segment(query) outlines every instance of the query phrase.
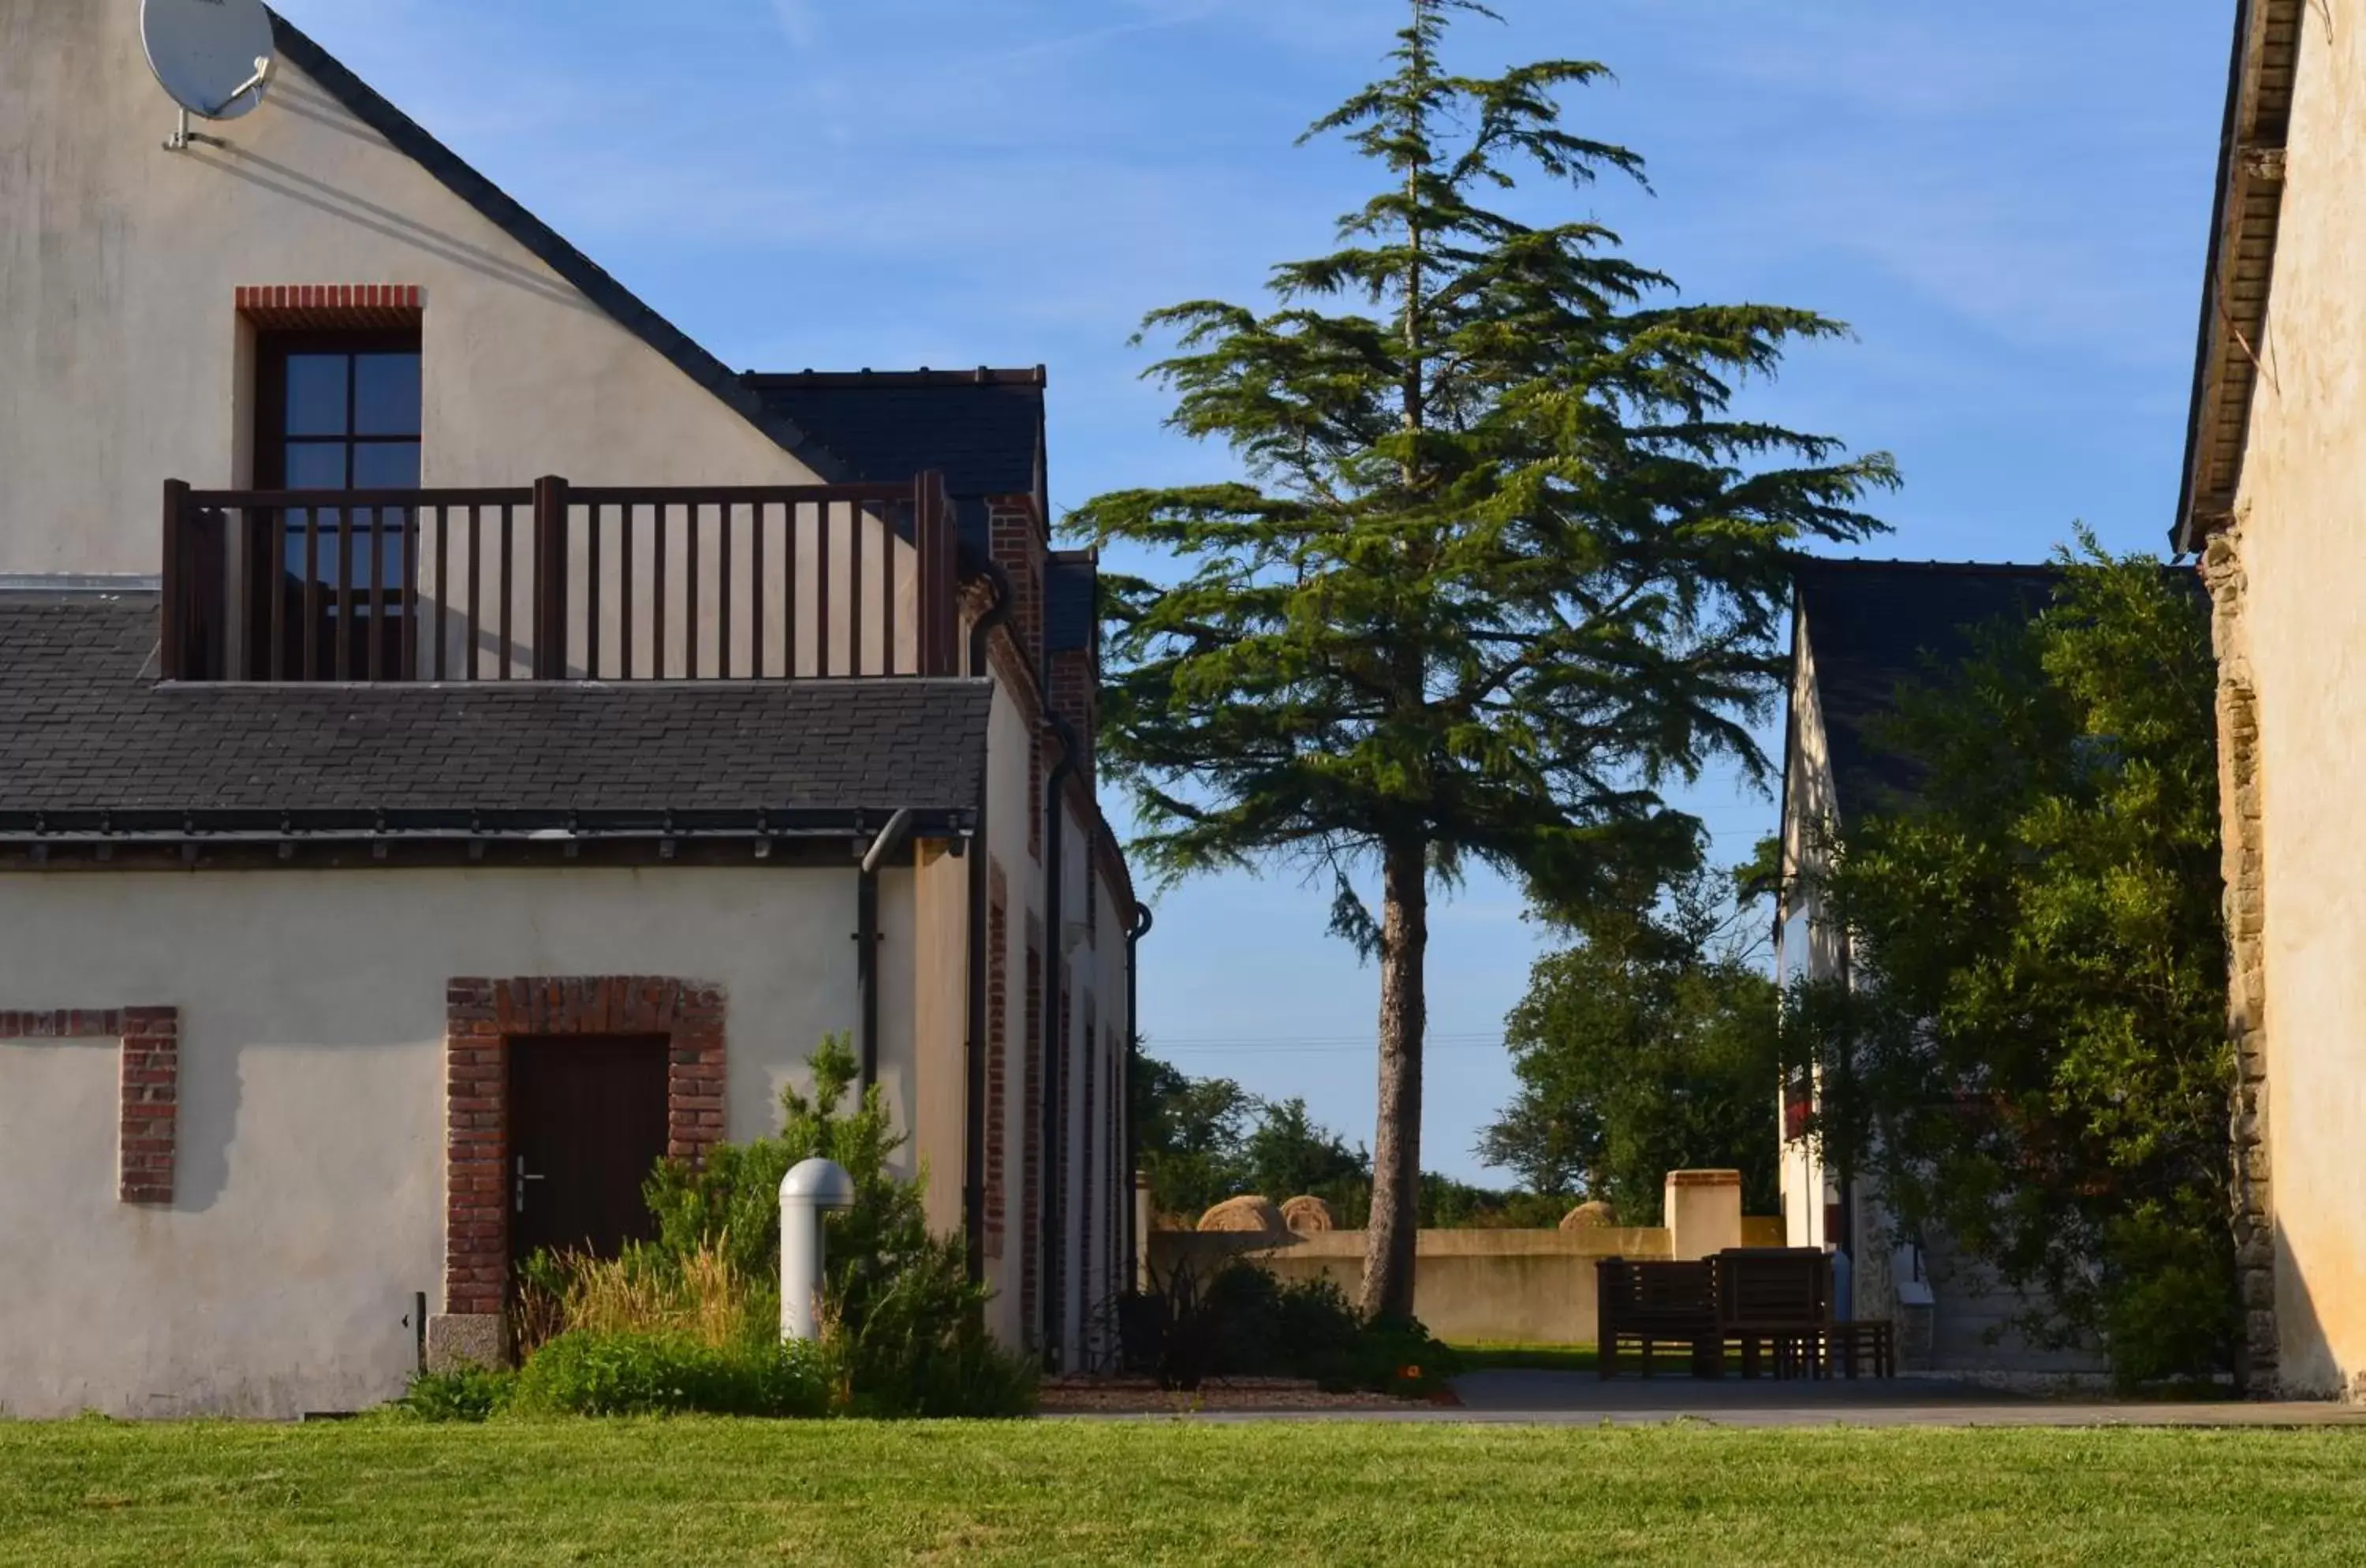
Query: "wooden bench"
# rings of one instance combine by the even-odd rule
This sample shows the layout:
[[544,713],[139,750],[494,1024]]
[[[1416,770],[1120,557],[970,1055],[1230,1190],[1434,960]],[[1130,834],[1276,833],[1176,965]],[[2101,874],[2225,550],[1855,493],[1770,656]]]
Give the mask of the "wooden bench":
[[1597,1359],[1600,1378],[1614,1377],[1623,1350],[1631,1346],[1640,1351],[1644,1377],[1654,1374],[1654,1350],[1662,1344],[1684,1347],[1694,1376],[1716,1377],[1722,1371],[1723,1341],[1718,1323],[1716,1266],[1713,1261],[1683,1262],[1605,1258],[1597,1265]]
[[1831,1321],[1831,1272],[1827,1254],[1816,1248],[1734,1248],[1717,1255],[1718,1325],[1722,1339],[1741,1343],[1742,1376],[1758,1377],[1765,1353],[1771,1351],[1776,1378],[1811,1374],[1821,1356],[1820,1330]]
[[1735,1248],[1720,1253],[1716,1259],[1720,1332],[1726,1339],[1741,1341],[1742,1376],[1754,1378],[1770,1350],[1775,1377],[1831,1377],[1835,1368],[1853,1380],[1868,1365],[1874,1376],[1895,1375],[1894,1339],[1888,1322],[1834,1321],[1831,1255],[1819,1248]]
[[1836,1360],[1842,1375],[1853,1380],[1860,1375],[1860,1366],[1869,1366],[1870,1375],[1886,1379],[1897,1375],[1893,1325],[1888,1320],[1841,1322],[1825,1327],[1826,1353],[1822,1359],[1828,1372]]

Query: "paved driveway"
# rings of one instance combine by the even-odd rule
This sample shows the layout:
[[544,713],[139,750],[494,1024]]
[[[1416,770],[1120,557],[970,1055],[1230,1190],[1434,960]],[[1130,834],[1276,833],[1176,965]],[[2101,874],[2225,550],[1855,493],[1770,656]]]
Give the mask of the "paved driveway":
[[1394,1409],[1200,1413],[1189,1419],[1221,1423],[1283,1420],[1573,1426],[1654,1423],[1688,1419],[1740,1427],[1842,1426],[1871,1427],[2136,1426],[2156,1427],[2366,1426],[2366,1408],[2332,1404],[2228,1402],[2172,1404],[2033,1396],[1936,1378],[1801,1381],[1622,1377],[1607,1382],[1589,1373],[1494,1371],[1469,1374],[1454,1382],[1462,1407],[1409,1406]]
[[1690,1417],[1732,1426],[1857,1425],[1862,1426],[2282,1426],[2366,1423],[2366,1409],[2329,1403],[2213,1402],[2180,1404],[2119,1401],[2085,1395],[2043,1397],[1937,1378],[1800,1381],[1622,1377],[1606,1382],[1594,1375],[1547,1371],[1482,1371],[1455,1381],[1465,1417],[1491,1421],[1537,1419],[1553,1423],[1664,1421]]

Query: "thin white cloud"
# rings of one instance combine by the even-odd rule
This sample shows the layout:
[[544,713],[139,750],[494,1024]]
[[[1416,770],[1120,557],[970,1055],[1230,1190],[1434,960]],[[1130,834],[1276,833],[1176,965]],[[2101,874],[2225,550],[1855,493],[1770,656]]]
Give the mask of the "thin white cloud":
[[1031,42],[988,55],[977,62],[982,65],[1004,66],[1085,50],[1117,39],[1191,25],[1208,19],[1225,6],[1228,0],[1200,0],[1200,3],[1131,21],[1111,24],[1067,35]]
[[818,46],[820,32],[820,17],[817,0],[772,0],[773,12],[783,33],[794,46],[801,50],[810,50]]

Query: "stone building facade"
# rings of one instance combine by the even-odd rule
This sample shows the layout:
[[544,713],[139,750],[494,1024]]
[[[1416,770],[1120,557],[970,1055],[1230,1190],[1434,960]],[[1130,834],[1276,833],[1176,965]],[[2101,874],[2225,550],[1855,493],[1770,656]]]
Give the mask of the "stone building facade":
[[2353,784],[2366,771],[2366,619],[2357,591],[2366,562],[2366,284],[2358,267],[2366,235],[2366,17],[2326,0],[2244,0],[2238,6],[2201,319],[2188,451],[2173,543],[2200,560],[2216,606],[2225,871],[2231,942],[2228,1017],[2241,1075],[2234,1111],[2236,1230],[2246,1312],[2248,1375],[2254,1392],[2323,1396],[2366,1394],[2366,1224],[2357,1153],[2366,1143],[2366,820]]

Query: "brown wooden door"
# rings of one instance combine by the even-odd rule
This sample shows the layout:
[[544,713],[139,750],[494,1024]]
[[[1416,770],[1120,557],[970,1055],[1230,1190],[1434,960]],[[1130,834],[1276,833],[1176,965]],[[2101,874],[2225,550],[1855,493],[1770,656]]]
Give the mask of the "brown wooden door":
[[510,1043],[510,1140],[513,1260],[523,1259],[541,1248],[587,1250],[600,1257],[614,1257],[627,1241],[653,1237],[655,1226],[642,1198],[643,1184],[668,1146],[668,1043],[663,1037],[595,1037],[513,1040]]

